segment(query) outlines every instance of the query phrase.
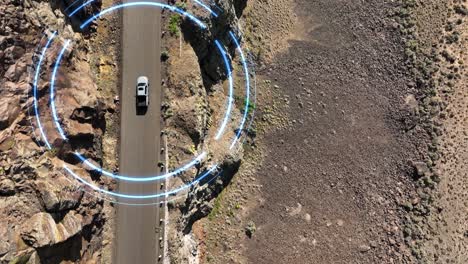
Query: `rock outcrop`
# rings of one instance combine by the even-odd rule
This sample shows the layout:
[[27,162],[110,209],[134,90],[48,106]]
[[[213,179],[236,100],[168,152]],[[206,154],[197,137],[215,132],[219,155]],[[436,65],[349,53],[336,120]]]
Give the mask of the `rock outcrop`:
[[82,216],[72,212],[65,215],[61,222],[56,223],[50,214],[41,212],[34,215],[23,224],[21,234],[21,238],[29,245],[35,248],[40,248],[57,244],[63,242],[79,233],[82,227]]
[[224,118],[224,112],[228,98],[225,92],[228,86],[224,62],[216,47],[215,40],[219,41],[225,51],[232,68],[236,68],[235,57],[235,46],[230,35],[231,30],[240,41],[238,25],[238,18],[241,14],[246,1],[238,1],[234,0],[222,1],[215,0],[210,7],[219,15],[216,17],[211,15],[203,8],[194,4],[188,5],[187,11],[195,15],[207,25],[207,30],[202,30],[187,18],[181,24],[183,40],[179,55],[171,54],[166,61],[167,65],[168,87],[165,92],[166,102],[164,106],[168,147],[171,151],[169,163],[170,170],[173,164],[180,164],[202,152],[208,153],[206,157],[197,168],[182,174],[176,179],[171,181],[171,189],[182,184],[196,180],[207,172],[214,164],[218,164],[218,169],[214,171],[192,186],[187,194],[179,194],[183,200],[177,199],[169,203],[171,211],[169,242],[170,240],[171,263],[198,263],[198,243],[197,238],[194,234],[194,227],[197,221],[205,217],[212,211],[215,199],[230,182],[239,168],[243,154],[242,147],[231,152],[230,145],[242,116],[237,104],[233,105],[229,122],[222,136],[218,141],[214,139]]
[[210,14],[200,6],[195,5],[189,10],[207,25],[207,30],[200,29],[198,25],[186,18],[182,24],[182,30],[184,37],[191,45],[197,55],[202,73],[205,88],[209,89],[216,83],[227,78],[224,62],[219,53],[212,51],[217,50],[215,43],[216,39],[225,46],[232,56],[235,51],[235,46],[228,32],[232,31],[239,39],[240,33],[238,27],[238,18],[242,13],[242,9],[246,4],[246,0],[231,0],[225,1],[219,0],[215,0],[212,7],[218,16],[216,17]]
[[241,156],[227,155],[220,166],[218,171],[213,172],[212,175],[205,178],[206,180],[201,181],[190,190],[184,206],[180,208],[182,212],[181,225],[184,226],[184,233],[190,233],[193,223],[208,215],[213,208],[212,200],[217,197],[226,186],[231,182],[232,178],[237,172],[241,163]]
[[45,208],[47,212],[59,212],[66,211],[71,209],[75,209],[79,204],[83,196],[83,191],[76,188],[72,186],[70,186],[70,182],[62,177],[58,177],[52,182],[45,180],[40,180],[36,182],[37,189],[39,192]]
[[[89,181],[93,181],[88,172],[72,165],[78,163],[73,157],[74,151],[80,151],[96,161],[100,161],[101,137],[105,129],[105,123],[102,118],[107,107],[100,102],[97,87],[93,80],[91,69],[86,60],[87,44],[82,35],[73,30],[73,26],[63,12],[65,8],[71,1],[0,0],[0,184],[0,263],[61,263],[67,261],[75,263],[94,260],[101,247],[101,234],[104,221],[102,210],[103,200],[88,194],[71,179],[67,177],[62,164],[67,163]],[[50,70],[64,39],[72,39],[72,47],[65,53],[56,81],[56,101],[58,116],[65,132],[70,140],[66,141],[61,139],[50,116],[49,100],[50,78]],[[38,86],[38,99],[41,121],[52,148],[47,150],[32,112],[33,101],[31,95],[34,72],[41,51],[47,40],[43,33],[49,34],[55,30],[59,32],[44,59]],[[99,10],[101,1],[96,1],[91,5],[77,16],[80,17],[92,14]]]

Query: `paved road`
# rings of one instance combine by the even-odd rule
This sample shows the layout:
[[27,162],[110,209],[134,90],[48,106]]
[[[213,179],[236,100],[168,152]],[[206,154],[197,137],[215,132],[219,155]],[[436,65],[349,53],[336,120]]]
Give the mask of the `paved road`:
[[[158,174],[157,162],[160,156],[160,101],[161,97],[160,54],[160,23],[161,17],[159,9],[150,7],[131,7],[123,10],[122,50],[122,62],[121,117],[120,174],[145,176]],[[159,227],[159,220],[163,213],[159,206],[129,206],[119,205],[117,209],[115,250],[113,263],[122,264],[136,263],[141,264],[156,264],[158,256],[163,253],[159,245],[159,234],[155,232]],[[135,92],[136,80],[139,75],[146,75],[150,81],[150,105],[145,115],[137,115],[135,104]],[[119,182],[118,191],[122,193],[149,194],[159,192],[159,182],[151,183]],[[124,2],[132,2],[128,0]]]

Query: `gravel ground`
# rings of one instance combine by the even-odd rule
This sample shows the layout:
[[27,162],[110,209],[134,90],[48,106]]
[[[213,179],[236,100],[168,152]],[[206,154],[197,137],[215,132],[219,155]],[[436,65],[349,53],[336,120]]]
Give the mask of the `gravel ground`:
[[407,85],[410,81],[405,68],[403,46],[393,20],[387,19],[396,6],[390,1],[302,1],[297,1],[296,12],[301,25],[290,48],[260,73],[278,87],[278,92],[283,95],[284,108],[291,121],[291,126],[285,129],[275,130],[265,135],[266,156],[256,176],[262,186],[263,203],[253,210],[249,217],[256,225],[256,233],[245,244],[249,263],[285,263],[289,261],[296,263],[397,263],[412,262],[411,255],[404,242],[400,219],[404,215],[399,204],[408,199],[413,187],[411,161],[420,159],[415,145],[420,141],[419,136],[405,133],[404,120],[408,113],[404,100],[413,92]]

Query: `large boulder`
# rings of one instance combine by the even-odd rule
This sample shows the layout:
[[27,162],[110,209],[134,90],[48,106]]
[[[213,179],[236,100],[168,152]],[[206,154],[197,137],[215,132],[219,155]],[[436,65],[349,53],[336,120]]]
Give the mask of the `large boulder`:
[[22,75],[26,72],[27,68],[27,64],[22,60],[18,60],[15,64],[11,65],[6,72],[4,76],[7,80],[15,82],[18,81]]
[[72,209],[76,208],[79,204],[83,196],[83,191],[79,190],[71,185],[64,177],[57,177],[52,182],[45,179],[39,180],[36,184],[37,189],[39,192],[44,206],[48,212],[58,212]]
[[0,96],[0,130],[2,130],[8,127],[9,127],[19,114],[20,110],[19,103],[19,99],[18,97],[10,96],[6,96],[2,95],[4,96]]
[[41,248],[51,246],[65,241],[82,231],[82,216],[72,211],[71,210],[63,219],[60,223],[56,223],[50,214],[41,212],[34,215],[23,224],[21,232],[21,237],[26,244],[35,248]]

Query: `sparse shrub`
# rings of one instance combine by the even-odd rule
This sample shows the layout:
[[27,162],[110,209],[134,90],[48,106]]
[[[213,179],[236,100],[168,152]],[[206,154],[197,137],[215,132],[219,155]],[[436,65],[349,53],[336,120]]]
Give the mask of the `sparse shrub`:
[[177,35],[178,37],[180,30],[180,25],[182,21],[181,18],[181,16],[177,14],[174,14],[170,16],[169,21],[169,31],[171,35]]
[[189,148],[188,150],[191,154],[195,154],[196,153],[196,149],[195,145],[192,144]]
[[180,9],[186,11],[187,9],[187,3],[185,2],[179,2],[178,4],[177,2],[175,6]]
[[459,5],[456,5],[454,9],[456,13],[464,16],[468,15],[468,9],[463,6]]
[[222,208],[221,202],[221,198],[219,195],[214,201],[213,207],[210,213],[209,212],[208,218],[210,221],[214,220],[217,215],[221,213],[221,206]]
[[168,60],[169,58],[169,53],[166,51],[162,51],[161,56],[161,61],[163,61],[163,62]]
[[57,155],[58,151],[56,148],[52,147],[51,149],[47,149],[49,150],[47,151],[49,156],[51,157],[55,157]]
[[173,110],[170,108],[168,108],[164,110],[163,114],[163,118],[166,119],[167,119],[173,116],[174,114]]
[[248,237],[251,238],[252,238],[253,234],[255,233],[256,229],[255,223],[252,221],[250,221],[245,228],[245,232]]
[[446,40],[447,44],[451,44],[455,43],[459,41],[459,34],[458,32],[454,32],[454,33],[446,37]]

